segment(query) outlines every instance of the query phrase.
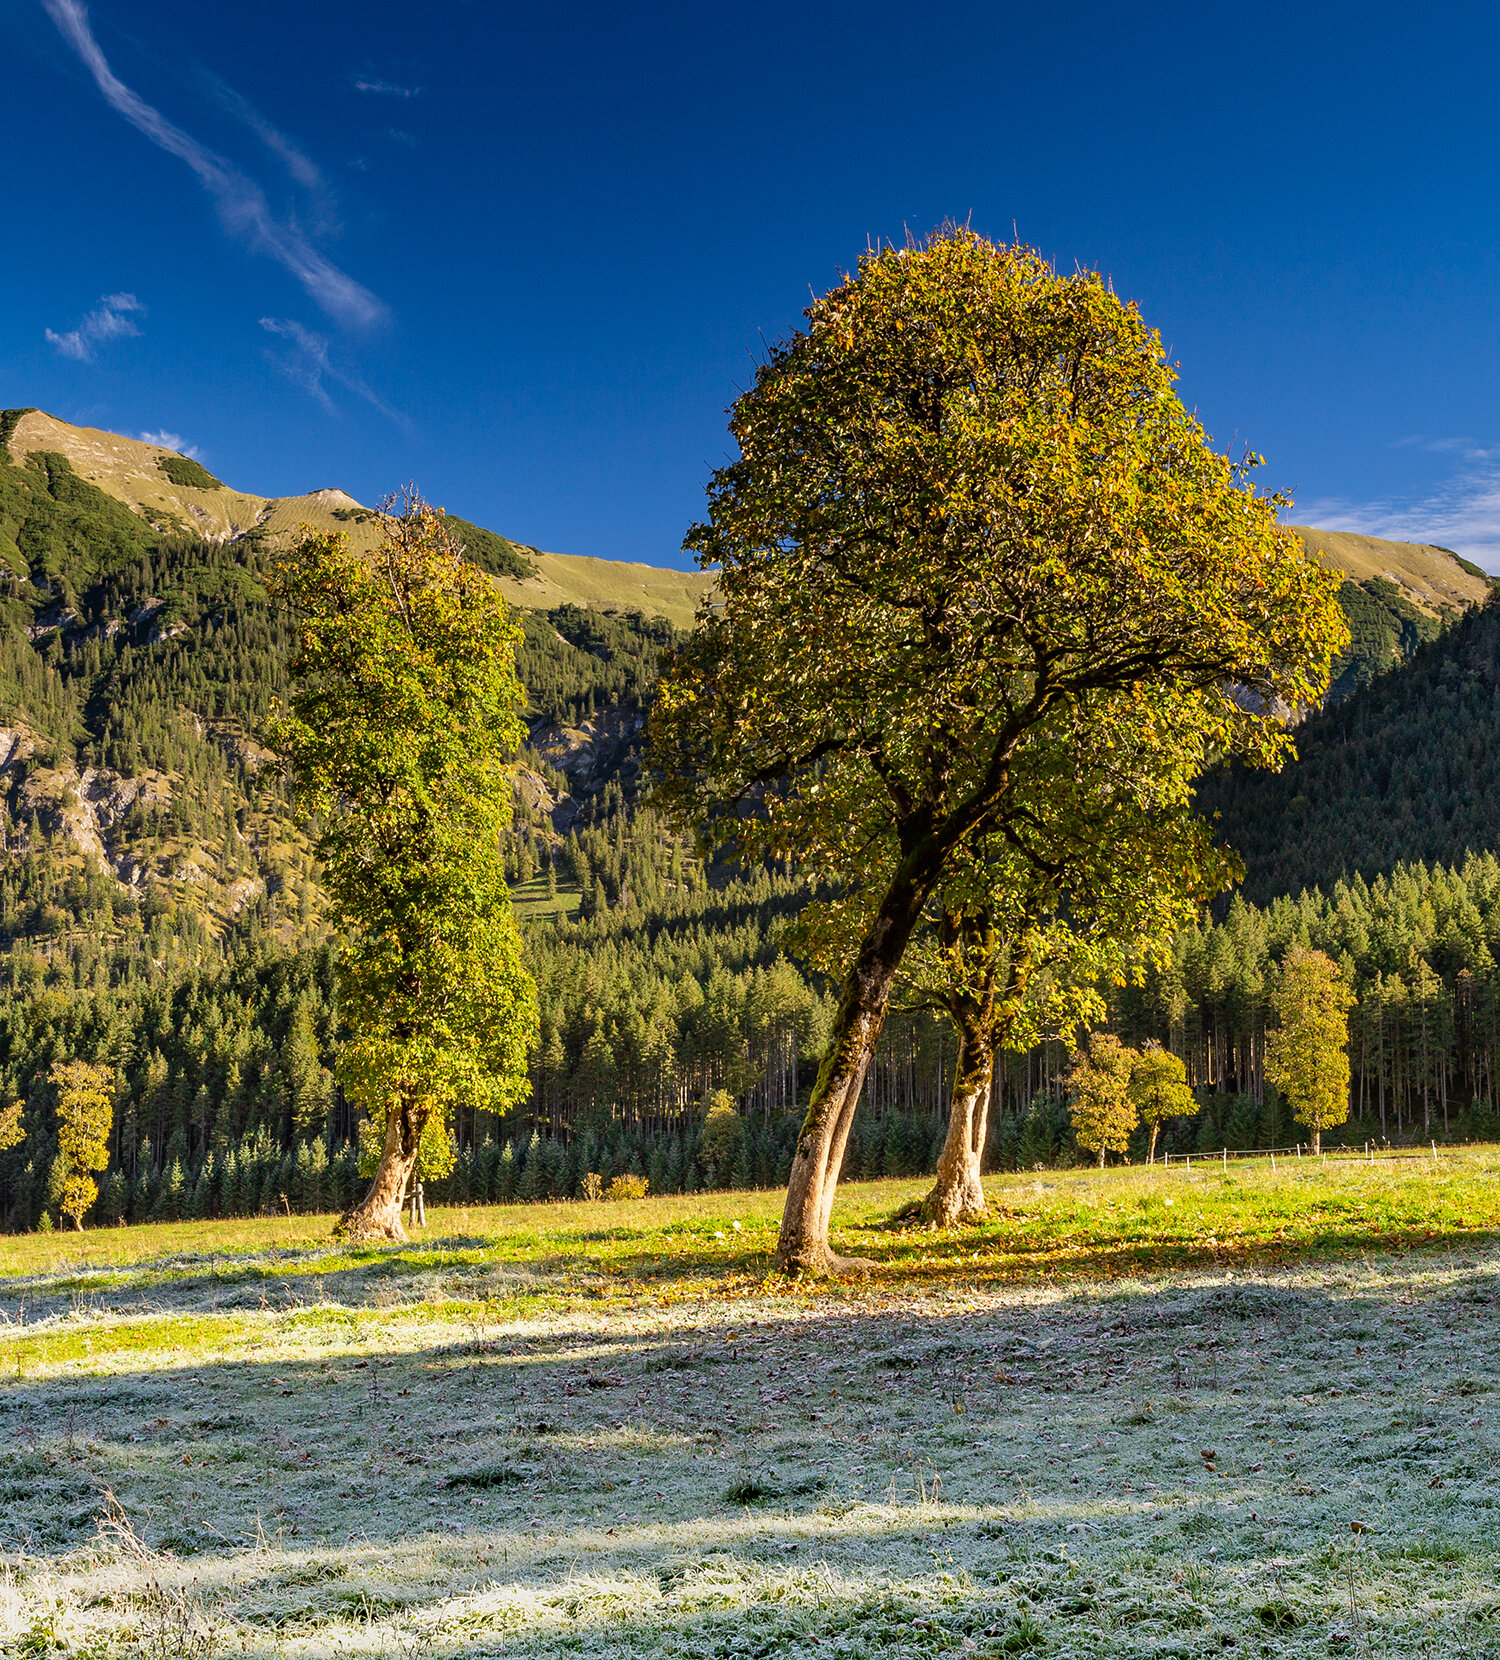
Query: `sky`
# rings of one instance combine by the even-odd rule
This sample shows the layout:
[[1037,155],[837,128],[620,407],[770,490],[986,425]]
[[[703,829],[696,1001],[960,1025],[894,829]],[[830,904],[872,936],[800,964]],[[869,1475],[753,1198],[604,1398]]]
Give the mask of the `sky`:
[[1221,447],[1263,453],[1262,486],[1295,495],[1294,522],[1442,543],[1500,572],[1500,9],[1477,5],[968,4],[515,5],[489,0],[260,0],[257,5],[0,0],[0,128],[7,207],[0,219],[0,407],[23,405],[185,449],[235,487],[275,495],[337,485],[368,503],[412,479],[430,499],[517,540],[553,550],[676,565],[711,470],[729,457],[725,412],[773,340],[870,245],[957,218],[1000,240],[1020,235],[1063,268],[1097,268],[1157,326],[1181,370],[1181,391]]

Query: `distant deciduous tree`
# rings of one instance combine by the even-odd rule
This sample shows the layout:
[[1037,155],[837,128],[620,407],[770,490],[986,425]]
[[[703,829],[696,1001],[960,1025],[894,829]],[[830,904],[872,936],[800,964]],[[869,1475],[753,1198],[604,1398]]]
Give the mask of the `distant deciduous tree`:
[[1153,1041],[1144,1045],[1133,1066],[1129,1087],[1139,1118],[1149,1126],[1148,1164],[1154,1163],[1154,1151],[1162,1123],[1170,1117],[1189,1116],[1198,1112],[1198,1103],[1186,1081],[1186,1065],[1180,1058]]
[[1266,1037],[1265,1075],[1292,1104],[1295,1119],[1311,1130],[1313,1154],[1321,1153],[1321,1132],[1345,1122],[1349,1115],[1348,1011],[1357,1001],[1336,963],[1323,952],[1296,946],[1287,954],[1270,998],[1278,1023]]
[[343,536],[309,535],[278,565],[272,588],[295,612],[297,689],[289,708],[273,708],[267,732],[289,768],[297,800],[320,824],[317,851],[347,945],[340,966],[340,1009],[352,1035],[338,1062],[345,1090],[382,1136],[382,1152],[368,1194],[345,1213],[340,1225],[350,1236],[404,1238],[399,1208],[434,1118],[445,1141],[448,1115],[457,1099],[500,1112],[526,1092],[526,1055],[539,1027],[535,988],[525,968],[503,872],[501,836],[511,823],[511,761],[524,735],[514,653],[520,636],[493,581],[464,557],[436,512],[410,492],[396,510],[381,514],[382,543],[372,554],[352,552]]
[[109,1066],[77,1060],[53,1066],[48,1077],[58,1092],[56,1111],[60,1155],[67,1163],[58,1204],[61,1211],[72,1218],[76,1229],[82,1230],[82,1219],[98,1197],[98,1187],[91,1173],[104,1170],[108,1164],[110,1132],[113,1118],[113,1072]]
[[1097,1153],[1098,1167],[1104,1168],[1106,1151],[1124,1152],[1138,1120],[1137,1109],[1131,1097],[1131,1077],[1137,1054],[1112,1034],[1095,1031],[1090,1037],[1086,1048],[1076,1055],[1066,1081],[1072,1098],[1071,1115],[1076,1141],[1086,1150]]
[[7,1150],[20,1144],[26,1134],[22,1119],[25,1102],[13,1102],[0,1108],[0,1151]]

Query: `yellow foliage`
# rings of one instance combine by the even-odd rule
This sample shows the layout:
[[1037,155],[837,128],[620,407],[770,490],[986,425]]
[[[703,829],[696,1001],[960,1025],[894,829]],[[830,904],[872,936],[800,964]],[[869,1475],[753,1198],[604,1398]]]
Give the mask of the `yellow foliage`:
[[648,1190],[648,1181],[646,1177],[632,1174],[622,1174],[612,1179],[605,1193],[605,1197],[610,1200],[637,1200],[645,1198]]
[[57,1112],[59,1151],[68,1166],[58,1207],[81,1229],[83,1217],[98,1196],[97,1184],[87,1172],[104,1170],[108,1163],[108,1146],[113,1114],[113,1073],[110,1067],[77,1060],[52,1066],[49,1077],[58,1091]]
[[1271,1000],[1279,1025],[1266,1035],[1265,1075],[1292,1104],[1295,1118],[1313,1132],[1314,1151],[1319,1148],[1322,1131],[1347,1121],[1349,1111],[1348,1010],[1356,1001],[1337,964],[1323,952],[1297,947],[1288,953]]
[[1133,1069],[1139,1055],[1110,1033],[1094,1032],[1090,1037],[1086,1051],[1077,1052],[1067,1080],[1073,1096],[1071,1115],[1076,1140],[1080,1146],[1097,1154],[1102,1169],[1106,1151],[1124,1151],[1139,1118],[1130,1088]]

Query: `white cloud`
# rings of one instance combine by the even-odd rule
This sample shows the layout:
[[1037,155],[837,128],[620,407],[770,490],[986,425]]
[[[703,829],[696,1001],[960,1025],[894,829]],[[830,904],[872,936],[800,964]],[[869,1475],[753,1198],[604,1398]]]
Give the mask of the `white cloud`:
[[1412,439],[1400,440],[1400,447],[1420,447],[1434,453],[1453,453],[1462,457],[1462,469],[1427,495],[1357,503],[1344,498],[1325,498],[1298,505],[1295,520],[1327,530],[1344,530],[1389,539],[1437,545],[1453,550],[1489,571],[1500,572],[1500,448],[1481,445],[1469,439]]
[[409,427],[406,417],[383,401],[357,374],[336,367],[330,359],[330,342],[327,336],[308,329],[295,320],[262,317],[260,327],[288,343],[285,350],[265,352],[267,359],[282,373],[306,391],[332,414],[338,409],[325,384],[329,380],[353,393],[402,427]]
[[45,330],[45,337],[63,356],[82,362],[93,361],[96,347],[117,339],[138,336],[141,332],[132,319],[131,314],[143,314],[146,308],[131,293],[116,293],[102,296],[100,304],[88,312],[75,328],[64,333],[58,333],[49,328]]
[[165,430],[155,432],[143,431],[138,434],[139,441],[175,452],[185,457],[196,459],[200,458],[201,452],[197,446],[186,442],[182,436]]
[[415,97],[422,91],[420,87],[405,86],[376,78],[356,78],[353,84],[356,90],[368,94],[393,96],[402,99],[410,99]]
[[115,76],[90,30],[86,8],[77,0],[42,0],[48,14],[85,65],[109,105],[160,148],[187,164],[214,200],[222,223],[255,250],[277,259],[326,313],[346,324],[370,325],[387,315],[385,304],[313,247],[297,227],[275,219],[260,185],[161,115]]

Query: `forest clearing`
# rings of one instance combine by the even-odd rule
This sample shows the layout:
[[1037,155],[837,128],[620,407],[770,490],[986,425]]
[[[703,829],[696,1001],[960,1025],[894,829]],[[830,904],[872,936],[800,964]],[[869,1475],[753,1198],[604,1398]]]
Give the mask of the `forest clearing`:
[[924,1190],[919,1181],[847,1184],[832,1231],[838,1248],[874,1260],[868,1278],[793,1283],[770,1273],[781,1193],[761,1191],[626,1201],[436,1210],[409,1244],[339,1245],[326,1217],[266,1218],[11,1237],[0,1243],[0,1487],[4,1490],[0,1638],[10,1652],[208,1654],[1057,1654],[1485,1655],[1500,1652],[1491,1396],[1500,1280],[1500,1148],[1418,1157],[1212,1163],[993,1177],[988,1222],[947,1232],[887,1221]]

